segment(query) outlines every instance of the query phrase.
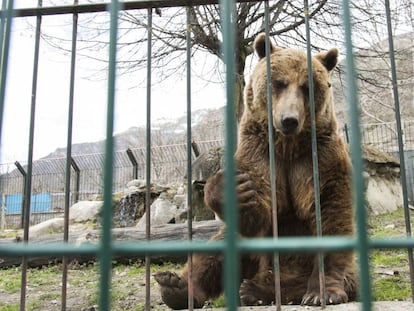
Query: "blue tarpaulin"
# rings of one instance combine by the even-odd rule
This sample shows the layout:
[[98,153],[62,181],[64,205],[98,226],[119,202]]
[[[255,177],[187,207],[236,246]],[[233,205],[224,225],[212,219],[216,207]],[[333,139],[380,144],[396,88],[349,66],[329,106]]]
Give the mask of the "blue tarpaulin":
[[[48,193],[41,193],[37,194],[33,194],[31,198],[31,209],[30,209],[32,213],[41,212],[45,212],[52,211],[51,202],[51,195]],[[22,194],[12,194],[10,195],[6,195],[6,214],[20,214],[22,211]],[[0,198],[0,203],[3,204],[2,199],[4,198]]]

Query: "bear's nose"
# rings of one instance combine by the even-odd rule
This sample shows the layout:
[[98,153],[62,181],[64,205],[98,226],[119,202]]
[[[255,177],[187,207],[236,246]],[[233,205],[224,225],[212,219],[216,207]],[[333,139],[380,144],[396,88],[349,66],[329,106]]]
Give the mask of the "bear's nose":
[[297,118],[295,117],[284,117],[282,120],[282,124],[283,130],[282,130],[285,135],[290,135],[294,133],[297,128],[299,124],[299,122]]

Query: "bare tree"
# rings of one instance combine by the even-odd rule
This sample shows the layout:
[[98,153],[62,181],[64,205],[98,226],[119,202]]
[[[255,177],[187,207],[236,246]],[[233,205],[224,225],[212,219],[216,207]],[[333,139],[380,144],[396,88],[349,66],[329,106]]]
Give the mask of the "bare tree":
[[[187,22],[191,32],[191,52],[197,64],[196,74],[202,75],[207,81],[217,80],[221,73],[220,61],[223,57],[221,50],[222,31],[219,5],[206,5],[189,7],[189,21],[186,20],[186,8],[164,8],[155,10],[151,29],[153,40],[151,60],[152,67],[159,80],[185,72],[185,60]],[[249,67],[248,58],[253,52],[252,43],[257,34],[264,31],[264,5],[260,2],[244,2],[236,4],[236,48],[235,99],[237,117],[240,118],[242,112],[245,69]],[[375,49],[374,43],[386,38],[385,10],[383,1],[369,0],[351,1],[355,49],[362,52],[360,56],[383,60],[387,56],[383,49]],[[132,11],[123,11],[120,16],[119,56],[118,65],[121,73],[127,73],[145,68],[148,58],[146,46],[147,42],[148,17],[146,10],[134,10]],[[302,48],[306,46],[306,40],[304,23],[305,19],[303,1],[297,0],[270,1],[269,20],[270,34],[279,46],[297,46]],[[319,0],[311,1],[309,13],[311,24],[312,48],[317,51],[332,46],[343,47],[341,8],[341,0]],[[81,34],[79,40],[84,43],[81,52],[90,57],[100,59],[96,51],[100,51],[107,43],[108,24],[106,19],[95,15],[84,20],[80,28]],[[391,5],[395,32],[413,32],[412,2],[406,0],[395,0]],[[378,82],[372,76],[373,68],[361,68],[359,78],[366,83],[374,85]],[[44,37],[49,43],[62,48],[62,40],[44,33]],[[104,63],[107,58],[101,58]]]

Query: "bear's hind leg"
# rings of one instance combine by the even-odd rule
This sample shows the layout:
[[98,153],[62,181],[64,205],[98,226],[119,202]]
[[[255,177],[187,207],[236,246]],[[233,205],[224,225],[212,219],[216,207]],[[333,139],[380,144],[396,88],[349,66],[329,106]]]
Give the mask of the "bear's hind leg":
[[[222,257],[218,255],[202,254],[195,254],[193,257],[193,266],[192,273],[194,300],[194,307],[199,308],[203,307],[206,301],[211,298],[214,298],[220,295],[222,291]],[[166,305],[173,309],[184,309],[188,308],[188,265],[186,265],[181,274],[181,276],[173,272],[167,271],[157,272],[154,276],[155,280],[159,283],[162,299]]]

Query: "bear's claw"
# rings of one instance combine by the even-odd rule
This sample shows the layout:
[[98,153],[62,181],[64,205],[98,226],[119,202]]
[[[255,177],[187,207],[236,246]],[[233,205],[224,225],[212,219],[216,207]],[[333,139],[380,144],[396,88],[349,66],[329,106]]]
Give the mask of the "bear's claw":
[[245,279],[242,283],[239,290],[240,300],[242,306],[256,306],[267,305],[271,303],[271,301],[268,301],[267,297],[265,297],[264,292],[265,292],[262,286],[256,284],[254,281]]
[[[339,304],[348,302],[348,295],[342,289],[338,288],[332,288],[326,290],[326,304]],[[322,305],[321,304],[322,300],[320,296],[320,293],[312,292],[308,292],[303,296],[302,300],[301,305],[316,306]]]

